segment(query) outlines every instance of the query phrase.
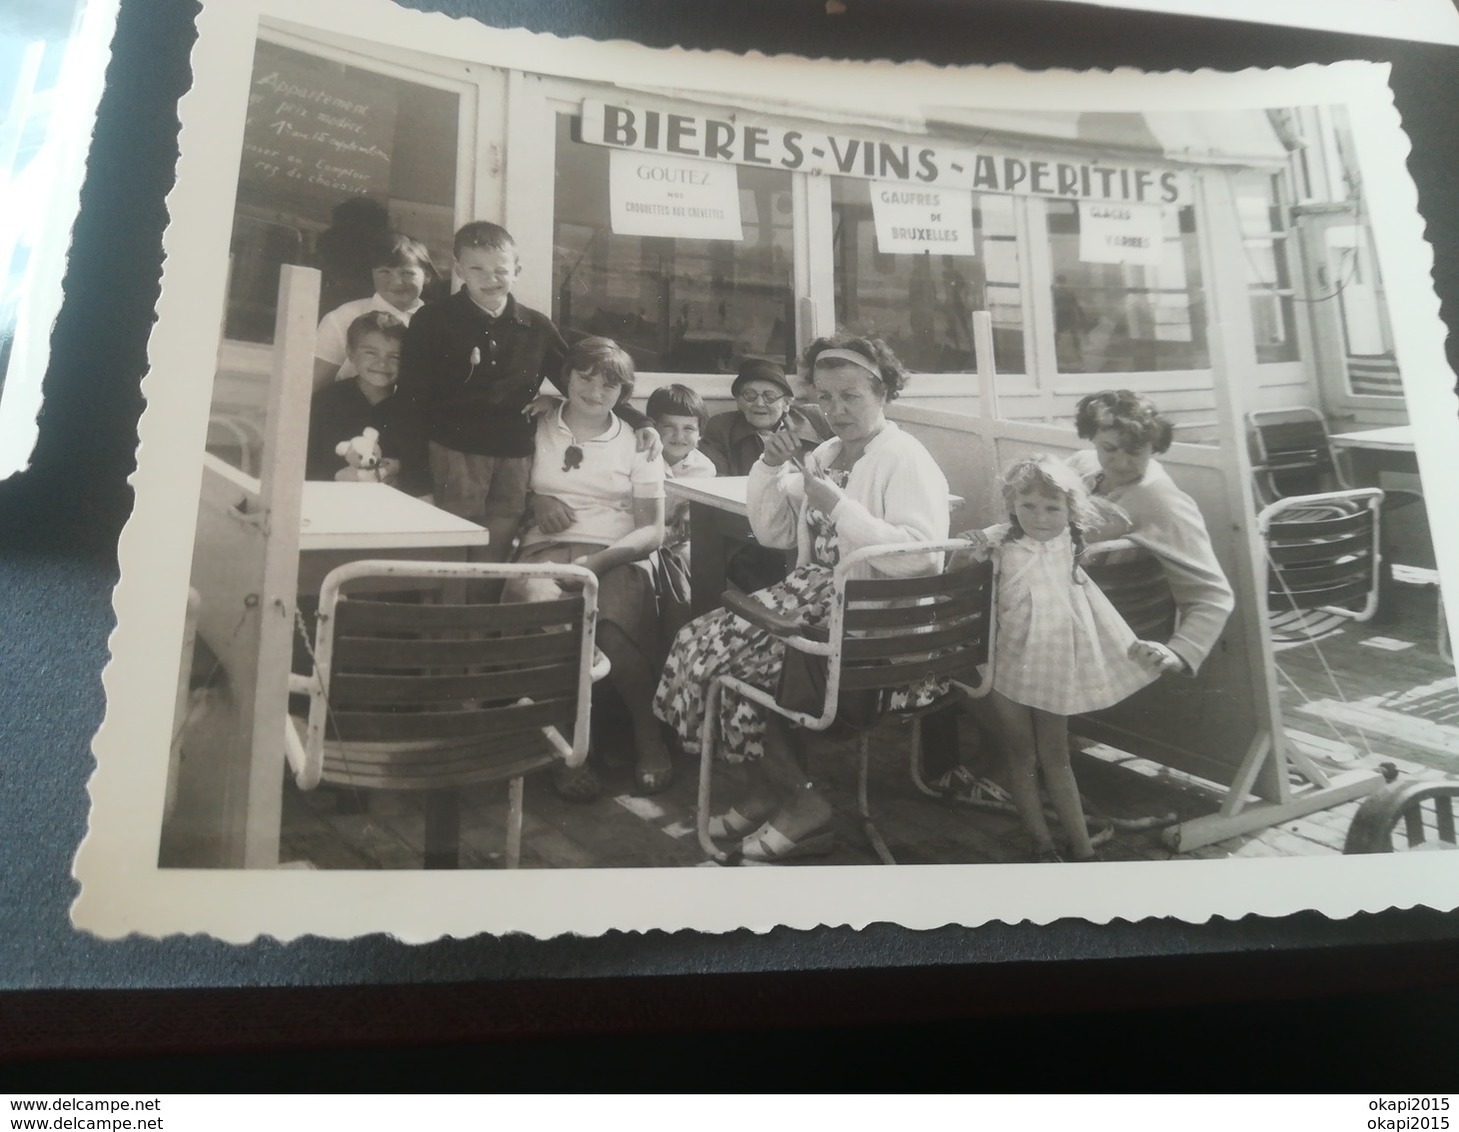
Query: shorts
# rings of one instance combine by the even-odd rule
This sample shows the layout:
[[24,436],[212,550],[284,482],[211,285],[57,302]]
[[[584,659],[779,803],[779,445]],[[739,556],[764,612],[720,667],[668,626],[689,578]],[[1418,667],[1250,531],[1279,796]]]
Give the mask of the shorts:
[[429,445],[429,462],[436,506],[461,518],[483,525],[487,519],[520,519],[525,513],[532,457],[497,457],[459,452],[432,441]]

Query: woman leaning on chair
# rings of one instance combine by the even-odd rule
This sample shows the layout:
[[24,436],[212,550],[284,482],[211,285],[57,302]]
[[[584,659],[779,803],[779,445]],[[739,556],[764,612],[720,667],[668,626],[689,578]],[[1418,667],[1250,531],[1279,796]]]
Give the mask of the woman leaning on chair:
[[1177,627],[1168,644],[1169,656],[1161,658],[1164,668],[1193,676],[1214,647],[1234,607],[1234,594],[1213,552],[1205,521],[1195,501],[1177,486],[1155,457],[1167,450],[1172,442],[1173,428],[1148,398],[1129,390],[1107,390],[1084,397],[1076,407],[1076,430],[1081,438],[1091,441],[1092,448],[1073,454],[1069,460],[1093,495],[1116,504],[1130,520],[1091,534],[1090,542],[1126,537],[1152,551],[1160,561],[1178,610]]
[[[1163,645],[1142,644],[1164,671],[1194,675],[1214,647],[1235,605],[1232,590],[1215,556],[1203,516],[1194,500],[1177,486],[1155,457],[1169,449],[1174,430],[1149,399],[1129,390],[1107,390],[1084,397],[1076,406],[1075,423],[1078,436],[1093,443],[1091,448],[1075,453],[1068,461],[1094,496],[1116,504],[1130,521],[1111,523],[1086,535],[1090,544],[1124,537],[1144,546],[1157,556],[1177,607],[1177,625],[1173,637]],[[924,722],[921,773],[936,790],[956,796],[967,788],[968,776],[961,766],[955,713],[952,709],[928,717]]]
[[[752,595],[773,611],[814,624],[826,619],[833,595],[833,569],[842,555],[873,544],[945,541],[949,528],[948,485],[942,472],[924,447],[884,415],[906,382],[906,372],[881,340],[841,335],[817,340],[805,352],[801,367],[836,435],[805,457],[794,433],[773,431],[764,438],[764,452],[749,471],[748,512],[756,538],[766,546],[797,549],[798,565],[786,580]],[[718,749],[729,762],[747,762],[748,793],[741,805],[711,819],[711,836],[740,839],[744,857],[768,862],[828,850],[831,808],[802,770],[786,723],[727,691],[720,702]],[[654,712],[674,729],[684,750],[697,753],[709,688],[716,677],[729,673],[766,689],[774,688],[784,661],[785,644],[724,609],[692,621],[677,635],[654,700]],[[887,562],[887,573],[922,575],[940,568],[936,556],[911,555]],[[930,686],[907,689],[898,705],[931,701],[936,691]]]

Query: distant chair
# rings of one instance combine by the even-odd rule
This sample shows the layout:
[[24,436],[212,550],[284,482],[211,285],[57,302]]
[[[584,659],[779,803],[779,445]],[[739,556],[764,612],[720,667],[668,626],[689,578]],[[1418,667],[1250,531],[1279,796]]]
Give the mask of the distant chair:
[[[240,455],[235,466],[247,475],[257,476],[256,456],[262,449],[262,439],[254,425],[241,417],[225,413],[213,413],[209,418],[206,448],[223,458],[235,451]],[[224,438],[218,439],[216,433],[222,433]]]
[[1309,496],[1347,490],[1352,488],[1334,453],[1323,416],[1317,409],[1297,406],[1283,409],[1255,411],[1247,414],[1257,459],[1252,468],[1259,497],[1264,504],[1296,496]]
[[[1459,796],[1459,783],[1410,781],[1392,783],[1365,799],[1350,825],[1343,848],[1343,854],[1367,854],[1403,851],[1459,850],[1456,834],[1454,803]],[[1404,844],[1394,844],[1401,824]]]
[[[1353,487],[1330,441],[1324,416],[1317,410],[1307,406],[1255,411],[1248,414],[1257,460],[1253,467],[1259,498],[1265,503],[1303,495],[1314,495],[1349,490]],[[1420,502],[1420,493],[1391,489],[1384,493],[1383,507],[1390,510]]]
[[[311,790],[321,782],[357,789],[425,791],[425,867],[459,867],[459,792],[464,787],[509,780],[510,802],[505,857],[507,868],[518,866],[523,815],[523,775],[560,761],[580,766],[588,754],[591,685],[608,672],[608,663],[594,647],[598,579],[582,567],[366,560],[333,569],[322,582],[312,673],[290,677],[290,691],[310,696],[308,721],[291,717],[286,727],[286,751],[300,789]],[[502,604],[470,599],[476,583],[522,576],[544,577],[571,587],[560,599]],[[400,591],[438,589],[439,603],[400,600]]]
[[[835,726],[858,734],[858,807],[868,839],[884,864],[897,863],[872,821],[868,798],[869,734],[888,715],[913,718],[913,758],[921,742],[916,720],[964,695],[983,696],[991,687],[992,651],[995,631],[994,566],[991,561],[956,561],[946,572],[925,577],[856,579],[848,576],[858,565],[895,555],[945,553],[971,549],[967,541],[893,544],[864,548],[844,557],[835,569],[835,600],[827,621],[815,627],[777,613],[735,591],[724,594],[724,606],[787,644],[780,689],[771,693],[732,676],[720,676],[711,683],[701,738],[701,760],[698,803],[698,833],[701,846],[710,857],[725,862],[729,856],[714,845],[708,831],[718,702],[727,689],[806,729],[824,732]],[[921,709],[895,714],[886,709],[890,693],[933,675],[953,681],[946,696]]]
[[1380,511],[1384,493],[1376,487],[1281,499],[1262,509],[1256,519],[1267,562],[1267,604],[1274,638],[1283,644],[1313,641],[1334,631],[1343,621],[1369,621],[1377,610],[1381,574]]

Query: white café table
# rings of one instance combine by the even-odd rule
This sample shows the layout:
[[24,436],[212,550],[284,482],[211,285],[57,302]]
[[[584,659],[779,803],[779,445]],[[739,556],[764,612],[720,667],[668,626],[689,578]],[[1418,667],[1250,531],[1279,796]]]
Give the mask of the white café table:
[[299,584],[298,593],[317,595],[324,576],[332,569],[346,562],[375,557],[416,560],[465,560],[471,548],[487,546],[488,530],[384,484],[373,482],[305,482],[301,507]]
[[1362,484],[1377,484],[1380,473],[1385,471],[1417,474],[1418,469],[1415,445],[1411,425],[1403,425],[1332,434],[1329,439],[1334,446],[1348,450],[1352,454],[1355,476]]

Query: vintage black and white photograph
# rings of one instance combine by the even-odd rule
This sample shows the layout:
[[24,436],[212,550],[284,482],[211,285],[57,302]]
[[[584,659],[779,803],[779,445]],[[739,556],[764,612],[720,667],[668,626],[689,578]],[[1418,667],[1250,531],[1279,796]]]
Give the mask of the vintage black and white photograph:
[[1380,65],[1357,63],[1238,75],[1032,72],[661,51],[499,31],[377,3],[204,7],[182,142],[118,614],[76,922],[95,931],[437,935],[896,921],[906,924],[1360,909],[1457,900],[1454,797],[1459,796],[1459,698],[1439,563],[1453,556],[1453,387],[1400,125]]

